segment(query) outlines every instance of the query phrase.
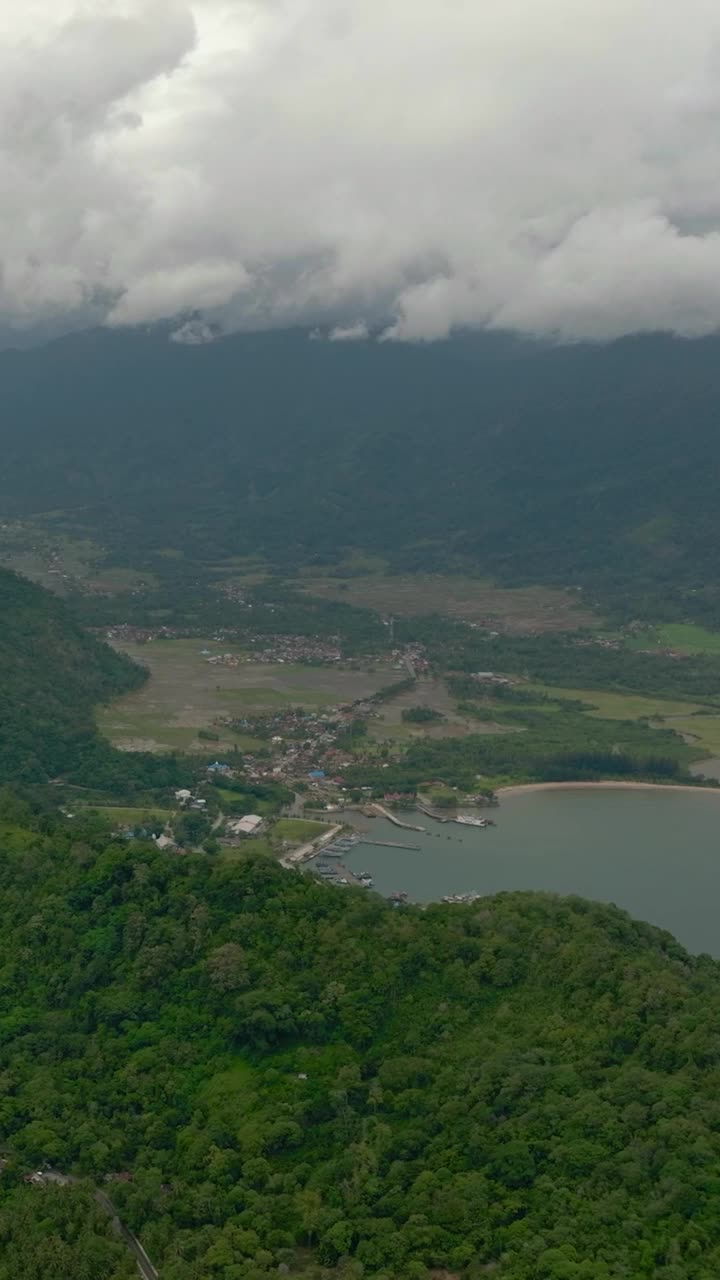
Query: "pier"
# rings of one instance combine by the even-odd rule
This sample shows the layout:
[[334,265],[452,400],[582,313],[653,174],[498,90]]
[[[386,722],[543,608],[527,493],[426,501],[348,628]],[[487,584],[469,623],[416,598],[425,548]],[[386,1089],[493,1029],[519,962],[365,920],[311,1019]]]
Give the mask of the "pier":
[[[416,851],[421,851],[421,846],[412,845],[396,842],[372,840],[363,837],[362,842],[364,844],[379,847],[383,847]],[[416,830],[419,828],[410,828]]]
[[374,803],[371,807],[379,814],[387,819],[396,826],[405,829],[418,832],[426,832],[427,828],[402,821],[382,805],[378,803]]
[[449,817],[441,815],[431,810],[421,802],[417,800],[416,806],[422,813],[436,821],[442,823],[454,822],[454,817]]

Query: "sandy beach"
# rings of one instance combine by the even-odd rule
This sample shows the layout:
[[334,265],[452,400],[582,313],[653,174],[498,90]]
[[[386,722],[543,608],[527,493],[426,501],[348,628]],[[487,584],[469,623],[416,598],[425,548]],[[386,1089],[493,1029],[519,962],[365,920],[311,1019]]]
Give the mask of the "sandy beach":
[[498,788],[495,794],[499,797],[542,791],[584,789],[645,790],[656,790],[713,795],[720,798],[720,787],[715,788],[686,785],[656,784],[645,782],[628,782],[607,780],[609,781],[585,782],[547,782],[530,784],[519,784]]

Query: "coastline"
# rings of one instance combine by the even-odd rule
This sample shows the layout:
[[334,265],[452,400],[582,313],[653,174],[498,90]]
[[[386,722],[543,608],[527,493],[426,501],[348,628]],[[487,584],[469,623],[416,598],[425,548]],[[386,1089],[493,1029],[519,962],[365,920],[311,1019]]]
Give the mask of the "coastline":
[[710,794],[720,797],[720,787],[707,787],[682,784],[678,785],[659,783],[614,781],[605,780],[592,782],[571,781],[549,782],[519,784],[498,788],[495,793],[498,798],[542,791],[584,789],[645,790],[671,792],[680,792],[696,794]]

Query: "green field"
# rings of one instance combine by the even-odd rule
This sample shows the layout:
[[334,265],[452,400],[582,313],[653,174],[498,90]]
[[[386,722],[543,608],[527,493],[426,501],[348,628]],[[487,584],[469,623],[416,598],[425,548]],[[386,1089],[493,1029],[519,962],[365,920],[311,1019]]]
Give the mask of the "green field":
[[627,642],[631,648],[640,650],[667,649],[689,654],[697,653],[720,654],[720,633],[709,631],[703,627],[688,623],[677,623],[648,628],[634,633]]
[[[705,751],[708,756],[720,756],[720,715],[715,707],[711,710],[716,713],[705,714],[706,708],[699,704],[660,698],[587,689],[567,689],[539,684],[530,684],[522,687],[541,692],[551,697],[577,699],[592,705],[592,710],[587,711],[588,716],[613,720],[635,720],[646,718],[656,727],[671,729],[683,736],[698,752]],[[537,709],[543,709],[542,704],[538,704]],[[548,706],[547,711],[555,710]]]
[[665,646],[691,653],[707,653],[720,654],[720,634],[708,631],[701,627],[690,624],[668,624],[659,628],[657,633],[661,644]]
[[692,716],[694,712],[702,709],[700,704],[681,701],[664,699],[656,696],[645,696],[628,693],[618,693],[601,690],[567,688],[531,683],[521,686],[525,689],[533,690],[554,698],[575,699],[591,705],[593,709],[587,714],[605,719],[632,720],[643,718],[656,719],[672,716]]
[[697,715],[693,717],[673,717],[669,719],[664,727],[671,728],[690,739],[694,740],[698,748],[703,748],[711,756],[720,756],[720,716],[702,715]]
[[[334,666],[316,667],[297,664],[262,664],[243,660],[236,667],[208,662],[201,652],[205,649],[212,655],[231,654],[242,658],[242,651],[235,646],[201,639],[158,640],[145,644],[130,643],[117,646],[150,670],[150,679],[143,688],[102,709],[97,716],[100,729],[116,745],[124,749],[157,751],[172,748],[219,754],[233,749],[252,750],[261,744],[257,740],[217,725],[218,717],[238,718],[246,714],[274,711],[291,705],[316,710],[370,695],[389,682],[391,666],[381,663],[371,672]],[[197,732],[203,728],[219,735],[217,742],[199,740]]]
[[499,588],[486,580],[458,574],[431,574],[391,575],[375,573],[348,577],[334,577],[317,574],[303,578],[303,588],[308,594],[372,609],[383,614],[406,615],[425,615],[435,613],[476,622],[510,632],[566,631],[586,627],[598,627],[600,620],[593,612],[579,603],[576,594],[556,588],[535,587]]
[[106,806],[93,805],[89,808],[112,822],[119,825],[128,825],[136,824],[141,825],[148,819],[153,818],[168,821],[174,816],[174,811],[156,807],[140,807]]
[[[369,735],[378,742],[390,739],[407,742],[419,738],[451,738],[462,737],[468,734],[508,732],[507,727],[493,722],[493,711],[489,709],[486,723],[457,711],[457,698],[449,692],[445,680],[431,677],[420,677],[413,688],[404,691],[381,705],[378,718],[368,720]],[[402,717],[402,712],[418,705],[429,706],[444,717],[441,721],[422,723],[405,722]]]
[[280,819],[273,825],[272,834],[273,839],[283,840],[300,844],[315,839],[329,830],[329,824],[305,819]]
[[263,854],[272,857],[277,857],[277,852],[270,840],[264,837],[246,838],[240,845],[230,846],[223,846],[217,856],[224,861],[233,862],[243,861],[251,855]]

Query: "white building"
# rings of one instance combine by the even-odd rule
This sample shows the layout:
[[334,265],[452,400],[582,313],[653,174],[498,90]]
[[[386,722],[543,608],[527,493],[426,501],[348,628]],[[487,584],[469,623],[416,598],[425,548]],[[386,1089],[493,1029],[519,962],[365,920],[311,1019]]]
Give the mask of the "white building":
[[229,834],[237,836],[250,836],[256,834],[263,824],[263,820],[261,816],[251,814],[235,820],[230,821],[227,825],[227,830]]

